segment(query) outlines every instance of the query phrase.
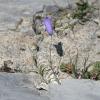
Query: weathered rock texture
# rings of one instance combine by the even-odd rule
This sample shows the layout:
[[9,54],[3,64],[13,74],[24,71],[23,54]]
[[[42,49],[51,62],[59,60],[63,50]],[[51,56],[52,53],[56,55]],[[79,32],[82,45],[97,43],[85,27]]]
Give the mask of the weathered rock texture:
[[[38,36],[35,35],[33,30],[32,29],[32,19],[33,15],[36,11],[40,11],[42,9],[43,5],[54,5],[54,1],[36,0],[38,1],[28,0],[19,0],[21,1],[15,0],[12,1],[8,0],[0,0],[0,26],[0,66],[1,68],[4,64],[4,61],[10,60],[14,63],[12,64],[7,65],[12,68],[18,68],[26,72],[30,71],[32,70],[34,66],[34,62],[32,57],[34,53],[31,51],[36,49],[36,45],[38,45],[40,49],[38,53],[37,54],[37,60],[39,64],[39,65],[43,65],[48,66],[49,62],[48,63],[49,58],[49,54],[50,38],[45,31],[44,27],[42,27],[42,31],[41,31],[44,37],[38,35]],[[99,47],[100,39],[96,37],[98,36],[96,35],[100,35],[99,33],[100,31],[95,32],[98,28],[99,26],[93,22],[88,22],[84,25],[83,26],[78,24],[75,28],[74,31],[75,34],[69,29],[66,29],[66,26],[68,22],[68,20],[67,18],[63,18],[63,19],[57,21],[57,25],[58,25],[55,29],[56,31],[53,36],[52,43],[53,44],[57,44],[58,42],[62,42],[63,44],[64,55],[61,61],[64,62],[68,62],[69,56],[68,58],[69,51],[68,53],[69,49],[72,56],[73,57],[76,53],[76,48],[78,48],[79,49],[80,59],[82,59],[82,56],[86,55],[89,53],[90,57],[90,61],[100,60],[100,54],[98,54],[100,45]],[[52,45],[52,54],[53,66],[58,66],[59,64],[60,57],[58,55],[54,46]],[[60,6],[67,6],[63,4],[66,2],[58,0],[57,3],[62,5]],[[72,24],[74,20],[71,20],[70,18],[70,20]],[[54,10],[54,11],[55,12],[57,9]],[[98,19],[100,18],[96,18],[94,19]]]

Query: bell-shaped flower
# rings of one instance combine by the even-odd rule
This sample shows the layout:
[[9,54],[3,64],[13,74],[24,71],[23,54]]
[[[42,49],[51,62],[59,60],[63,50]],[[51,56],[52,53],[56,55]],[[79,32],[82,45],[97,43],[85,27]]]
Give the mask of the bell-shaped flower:
[[45,17],[43,21],[44,26],[45,24],[45,29],[51,37],[53,34],[53,30],[52,21],[50,17]]

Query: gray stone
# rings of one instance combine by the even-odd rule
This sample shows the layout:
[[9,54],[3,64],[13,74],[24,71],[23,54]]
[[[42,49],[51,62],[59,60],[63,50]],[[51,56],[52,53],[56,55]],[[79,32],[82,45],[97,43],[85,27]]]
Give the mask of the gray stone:
[[[33,84],[31,79],[30,81],[30,77],[28,75],[24,74],[17,74],[19,73],[15,74],[10,74],[4,73],[0,73],[0,89],[1,87],[0,95],[0,99],[3,100],[28,100],[26,99],[33,100],[49,100],[48,96],[44,94],[43,96],[43,94],[41,95],[39,91],[35,88],[34,83]],[[35,78],[34,76],[33,78]]]
[[99,100],[100,96],[99,94],[100,88],[100,84],[99,80],[98,82],[87,80],[75,80],[69,79],[71,80],[67,79],[69,80],[62,80],[61,85],[57,85],[51,84],[49,88],[49,96],[51,100],[67,100],[65,99],[72,100],[81,100],[79,99],[84,100]]

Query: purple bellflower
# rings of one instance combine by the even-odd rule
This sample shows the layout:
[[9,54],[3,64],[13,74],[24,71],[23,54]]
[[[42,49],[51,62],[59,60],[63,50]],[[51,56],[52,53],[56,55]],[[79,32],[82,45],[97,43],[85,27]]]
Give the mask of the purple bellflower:
[[53,32],[52,21],[50,17],[45,17],[43,21],[43,23],[45,26],[45,28],[49,35],[52,36],[53,34]]

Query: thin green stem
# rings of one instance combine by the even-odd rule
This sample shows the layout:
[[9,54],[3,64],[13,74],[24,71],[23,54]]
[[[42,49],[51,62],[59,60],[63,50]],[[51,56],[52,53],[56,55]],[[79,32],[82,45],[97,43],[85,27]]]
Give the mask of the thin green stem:
[[53,76],[54,74],[56,81],[59,83],[57,84],[62,84],[58,81],[60,80],[57,78],[56,72],[55,74],[53,67],[52,66],[52,47],[51,49],[52,45],[52,35],[51,38],[51,40],[50,44],[51,42],[50,46],[49,50],[50,48],[50,69],[52,70]]
[[59,63],[57,71],[59,72],[60,64],[61,66],[62,57],[59,58],[59,62],[58,65]]

